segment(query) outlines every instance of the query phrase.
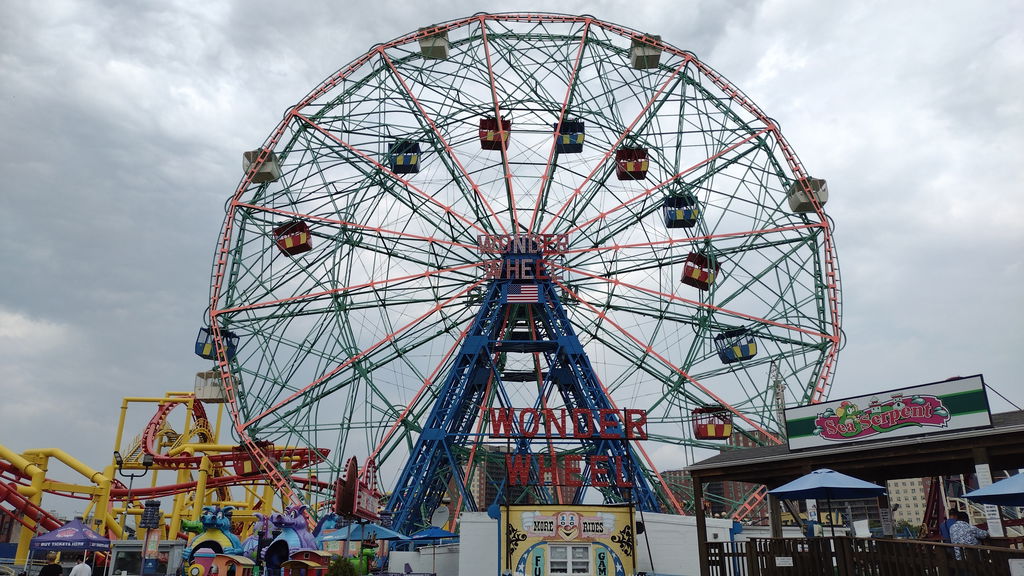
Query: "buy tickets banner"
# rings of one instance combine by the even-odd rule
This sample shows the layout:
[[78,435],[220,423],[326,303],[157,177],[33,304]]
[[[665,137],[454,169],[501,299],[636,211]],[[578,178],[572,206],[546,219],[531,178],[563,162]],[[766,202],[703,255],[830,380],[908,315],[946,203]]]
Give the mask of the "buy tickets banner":
[[503,507],[503,543],[502,568],[523,576],[546,576],[550,574],[589,574],[595,576],[623,576],[634,573],[635,555],[635,532],[631,508],[627,506],[595,506],[535,505]]

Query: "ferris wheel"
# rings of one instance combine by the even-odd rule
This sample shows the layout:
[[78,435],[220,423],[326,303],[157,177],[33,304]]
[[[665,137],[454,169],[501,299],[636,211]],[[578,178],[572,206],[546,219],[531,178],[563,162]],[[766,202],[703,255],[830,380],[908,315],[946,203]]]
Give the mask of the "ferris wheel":
[[[213,270],[210,323],[197,346],[218,362],[239,437],[290,498],[309,501],[328,497],[316,488],[340,472],[348,455],[374,458],[402,527],[422,526],[442,500],[456,500],[463,509],[486,509],[503,479],[491,481],[488,462],[510,452],[588,452],[629,460],[631,494],[650,510],[681,511],[686,505],[662,472],[683,467],[694,449],[780,442],[780,408],[825,399],[840,345],[840,285],[823,180],[809,176],[774,122],[727,80],[693,55],[645,34],[585,16],[537,14],[481,14],[419,30],[373,48],[325,80],[289,111],[260,148],[245,154],[245,177],[229,202]],[[646,440],[612,445],[555,446],[553,442],[495,441],[491,420],[498,408],[642,410]],[[265,443],[332,450],[326,461],[301,471],[260,451]],[[622,491],[597,489],[605,502],[623,498]],[[583,486],[570,499],[592,499]],[[553,490],[534,499],[566,497]]]

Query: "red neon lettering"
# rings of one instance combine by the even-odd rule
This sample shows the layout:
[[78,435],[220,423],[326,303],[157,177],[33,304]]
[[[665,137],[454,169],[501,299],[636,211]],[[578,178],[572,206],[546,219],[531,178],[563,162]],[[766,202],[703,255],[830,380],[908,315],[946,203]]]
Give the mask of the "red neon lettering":
[[500,278],[501,270],[502,265],[500,261],[492,261],[484,263],[483,267],[484,275],[485,279],[495,279]]
[[600,409],[598,419],[601,438],[617,438],[621,436],[621,432],[617,418],[617,411],[613,409]]
[[[553,455],[548,455],[548,465],[545,467],[545,457],[542,455],[538,455],[537,458],[539,475],[541,484],[552,484],[557,485],[558,480],[557,461],[556,457]],[[546,480],[550,477],[551,481]]]
[[565,486],[578,487],[583,486],[581,475],[581,468],[582,456],[574,454],[570,454],[563,457],[563,462],[565,482]]
[[519,417],[519,423],[522,434],[527,437],[534,437],[538,431],[540,423],[538,417],[538,411],[535,409],[529,408],[521,410]]
[[627,439],[633,439],[648,440],[648,435],[646,430],[647,416],[646,411],[638,409],[624,409],[625,421],[625,430]]
[[566,421],[567,413],[565,409],[561,409],[558,418],[555,417],[555,413],[553,409],[544,409],[543,412],[546,428],[548,435],[552,435],[552,427],[559,437],[566,437]]
[[514,416],[514,411],[509,408],[489,408],[492,431],[492,435],[503,437],[511,436],[513,432],[512,424]]
[[526,485],[529,483],[530,467],[530,456],[526,454],[506,454],[505,458],[506,462],[506,469],[511,485]]
[[614,456],[613,458],[615,470],[615,483],[617,487],[629,487],[632,485],[628,478],[626,477],[623,464],[623,456]]
[[546,265],[545,261],[541,260],[535,262],[535,266],[536,270],[535,275],[537,279],[551,279],[550,275],[546,272]]
[[610,481],[600,479],[608,476],[608,470],[605,466],[610,458],[605,455],[593,455],[589,457],[590,467],[590,485],[596,487],[606,487],[610,486]]
[[587,409],[573,409],[573,414],[574,432],[573,436],[576,438],[585,438],[593,435],[595,427],[592,412]]

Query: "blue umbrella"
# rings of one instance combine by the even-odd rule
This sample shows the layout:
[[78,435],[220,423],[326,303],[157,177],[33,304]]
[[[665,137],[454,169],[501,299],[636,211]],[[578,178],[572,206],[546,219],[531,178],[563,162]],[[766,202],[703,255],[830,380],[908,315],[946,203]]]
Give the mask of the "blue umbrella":
[[968,499],[981,503],[1005,506],[1024,506],[1024,474],[1017,474],[980,489],[969,492],[964,495]]
[[322,541],[359,541],[368,540],[372,538],[379,540],[409,540],[409,537],[374,523],[358,523],[351,524],[323,537]]
[[[795,480],[769,491],[769,493],[784,499],[826,499],[831,510],[831,499],[855,499],[875,497],[882,495],[886,492],[886,488],[825,468],[814,471]],[[832,522],[832,531],[834,537],[834,522]]]
[[429,527],[414,533],[409,537],[414,540],[438,540],[457,537],[458,535],[452,532],[448,531],[436,526],[431,526]]
[[[414,533],[409,537],[413,540],[432,541],[459,537],[456,534],[436,526],[429,527]],[[436,548],[432,548],[432,572],[436,572]]]
[[845,499],[852,499],[876,497],[885,493],[885,488],[823,467],[795,480],[769,491],[769,493],[784,499],[826,498]]

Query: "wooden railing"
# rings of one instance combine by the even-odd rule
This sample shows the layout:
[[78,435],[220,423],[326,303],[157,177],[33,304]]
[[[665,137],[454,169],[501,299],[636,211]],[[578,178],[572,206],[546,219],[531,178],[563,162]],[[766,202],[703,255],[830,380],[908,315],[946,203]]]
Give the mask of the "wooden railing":
[[[738,542],[708,542],[707,556],[713,576],[829,576],[1011,576],[1010,560],[1018,560],[1024,564],[1024,550],[987,546],[956,546],[943,543],[907,540],[867,539],[846,537],[818,538],[756,539]],[[961,559],[956,559],[955,551],[959,547],[961,551]]]

